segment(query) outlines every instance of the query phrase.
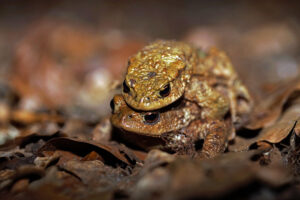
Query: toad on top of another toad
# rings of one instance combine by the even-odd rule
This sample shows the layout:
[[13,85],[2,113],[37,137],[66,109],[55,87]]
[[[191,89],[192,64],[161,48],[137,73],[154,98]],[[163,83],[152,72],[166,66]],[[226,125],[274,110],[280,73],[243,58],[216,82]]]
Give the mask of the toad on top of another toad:
[[135,109],[143,111],[148,111],[160,109],[173,103],[181,97],[195,102],[202,108],[206,109],[206,115],[210,118],[222,118],[229,109],[234,123],[242,123],[243,119],[251,110],[252,101],[247,89],[241,82],[233,68],[231,62],[225,53],[215,48],[211,48],[208,52],[204,52],[189,45],[182,42],[172,41],[158,40],[146,46],[136,54],[129,59],[127,73],[123,85],[123,97],[128,105]]
[[134,108],[145,111],[158,109],[168,105],[180,98],[183,94],[187,83],[189,82],[193,67],[196,65],[197,59],[197,51],[193,48],[185,43],[159,40],[145,47],[129,59],[127,73],[123,85],[123,95],[127,103]]

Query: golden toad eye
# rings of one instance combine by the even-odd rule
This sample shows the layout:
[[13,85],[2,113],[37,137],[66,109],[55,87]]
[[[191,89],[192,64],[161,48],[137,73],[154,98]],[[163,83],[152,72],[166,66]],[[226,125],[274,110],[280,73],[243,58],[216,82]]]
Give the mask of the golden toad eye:
[[149,125],[153,124],[156,124],[159,120],[159,116],[160,116],[158,112],[154,112],[152,113],[148,113],[144,115],[144,123],[147,124],[151,124]]
[[123,86],[123,92],[125,93],[129,93],[130,91],[130,89],[126,83],[126,82],[124,79]]
[[167,84],[164,88],[164,89],[159,92],[160,96],[163,97],[167,97],[170,93],[171,87],[170,89],[170,84]]

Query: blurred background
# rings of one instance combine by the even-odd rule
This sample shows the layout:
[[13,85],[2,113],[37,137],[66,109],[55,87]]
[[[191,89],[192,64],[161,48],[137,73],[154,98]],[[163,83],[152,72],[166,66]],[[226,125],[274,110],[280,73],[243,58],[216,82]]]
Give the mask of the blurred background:
[[52,110],[58,110],[69,116],[83,119],[87,121],[96,121],[100,118],[110,113],[109,102],[112,96],[118,90],[113,90],[123,78],[128,57],[136,52],[146,44],[156,39],[172,39],[185,41],[204,49],[214,46],[226,51],[229,55],[240,76],[258,100],[262,99],[279,85],[287,81],[291,81],[299,76],[300,46],[300,11],[300,4],[296,1],[267,0],[263,1],[235,1],[231,0],[213,1],[143,1],[123,0],[100,1],[92,0],[83,1],[61,0],[42,1],[34,0],[0,0],[0,84],[1,104],[19,109],[35,111]]

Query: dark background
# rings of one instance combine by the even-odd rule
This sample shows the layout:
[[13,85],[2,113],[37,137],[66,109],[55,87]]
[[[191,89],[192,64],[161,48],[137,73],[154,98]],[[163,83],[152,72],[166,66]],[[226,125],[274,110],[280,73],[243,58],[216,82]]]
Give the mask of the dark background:
[[[28,40],[28,35],[33,34],[41,27],[53,23],[48,27],[49,37],[51,31],[56,29],[56,24],[70,26],[75,24],[77,30],[89,32],[100,36],[106,45],[101,51],[100,61],[105,64],[97,66],[108,70],[113,79],[121,80],[126,68],[127,57],[147,43],[156,39],[173,39],[186,41],[200,47],[205,48],[212,45],[224,50],[228,53],[241,77],[258,99],[275,88],[277,84],[297,77],[299,72],[299,33],[300,7],[298,1],[282,1],[278,0],[258,1],[235,1],[231,0],[217,1],[132,1],[98,1],[94,0],[82,1],[60,0],[43,1],[33,0],[1,0],[0,14],[0,79],[5,82],[10,82],[10,76],[15,73],[15,68],[20,69],[27,68],[14,65],[21,59],[15,52],[20,48],[22,42]],[[46,34],[42,34],[41,39],[33,36],[29,43],[43,43],[38,40],[50,40]],[[123,49],[118,47],[120,41],[128,41]],[[103,54],[106,50],[111,48],[117,51],[108,51]],[[16,88],[20,93],[24,93],[21,88]],[[43,47],[36,52],[38,55]],[[31,74],[38,73],[34,70]],[[42,65],[36,65],[36,69]],[[110,55],[114,56],[107,60]]]

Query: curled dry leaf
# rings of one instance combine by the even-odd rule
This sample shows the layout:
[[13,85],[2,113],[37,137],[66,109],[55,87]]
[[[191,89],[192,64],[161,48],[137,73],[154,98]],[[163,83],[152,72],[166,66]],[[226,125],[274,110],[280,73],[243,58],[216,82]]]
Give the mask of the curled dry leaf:
[[300,95],[297,100],[293,100],[288,101],[289,106],[285,108],[285,110],[279,120],[274,123],[274,124],[269,126],[262,129],[256,137],[250,138],[248,139],[237,136],[235,139],[235,144],[229,146],[229,149],[233,151],[247,150],[252,144],[256,143],[260,146],[267,145],[263,143],[265,142],[272,143],[278,143],[285,139],[287,137],[294,131],[297,136],[300,137],[299,131],[300,113]]
[[300,136],[299,134],[300,108],[300,97],[299,95],[298,99],[291,100],[290,104],[287,108],[286,107],[284,112],[277,122],[270,126],[263,129],[262,130],[257,137],[247,140],[248,141],[243,140],[245,144],[242,145],[249,147],[252,143],[257,143],[260,145],[264,145],[264,142],[273,143],[278,143],[280,142],[290,135],[293,131],[295,132],[297,136]]
[[[275,143],[279,143],[284,139],[293,131],[295,131],[296,135],[300,136],[299,131],[300,109],[300,80],[296,80],[276,89],[268,98],[263,101],[256,107],[253,115],[252,120],[249,125],[247,125],[248,130],[246,129],[240,131],[235,139],[234,143],[229,146],[229,151],[237,151],[246,150],[253,144],[258,142],[262,146],[264,142]],[[264,128],[260,132],[254,130],[254,129]],[[246,138],[240,136],[242,135],[247,135]],[[259,135],[255,136],[256,132]],[[252,134],[252,137],[248,137]]]
[[300,93],[300,79],[298,78],[294,80],[282,85],[270,94],[268,97],[261,101],[259,103],[255,108],[252,117],[249,124],[246,127],[250,129],[257,129],[269,126],[275,122],[279,117],[282,111],[284,106],[289,100],[295,96],[300,96],[299,91]]
[[[121,165],[122,166],[127,165],[131,166],[138,160],[131,160],[132,156],[126,153],[126,151],[130,152],[130,150],[123,151],[125,147],[121,147],[116,144],[110,143],[97,143],[88,141],[84,141],[67,138],[54,138],[47,142],[44,146],[39,149],[38,155],[43,156],[45,151],[51,151],[60,150],[69,151],[73,153],[82,157],[86,156],[90,153],[94,151],[103,159],[104,163],[113,166]],[[137,157],[134,158],[137,159]]]
[[299,117],[300,109],[300,104],[291,107],[287,110],[279,120],[278,122],[277,122],[273,125],[262,130],[257,140],[255,141],[266,141],[272,143],[277,143],[283,140],[284,139],[293,131],[300,120],[300,115]]

